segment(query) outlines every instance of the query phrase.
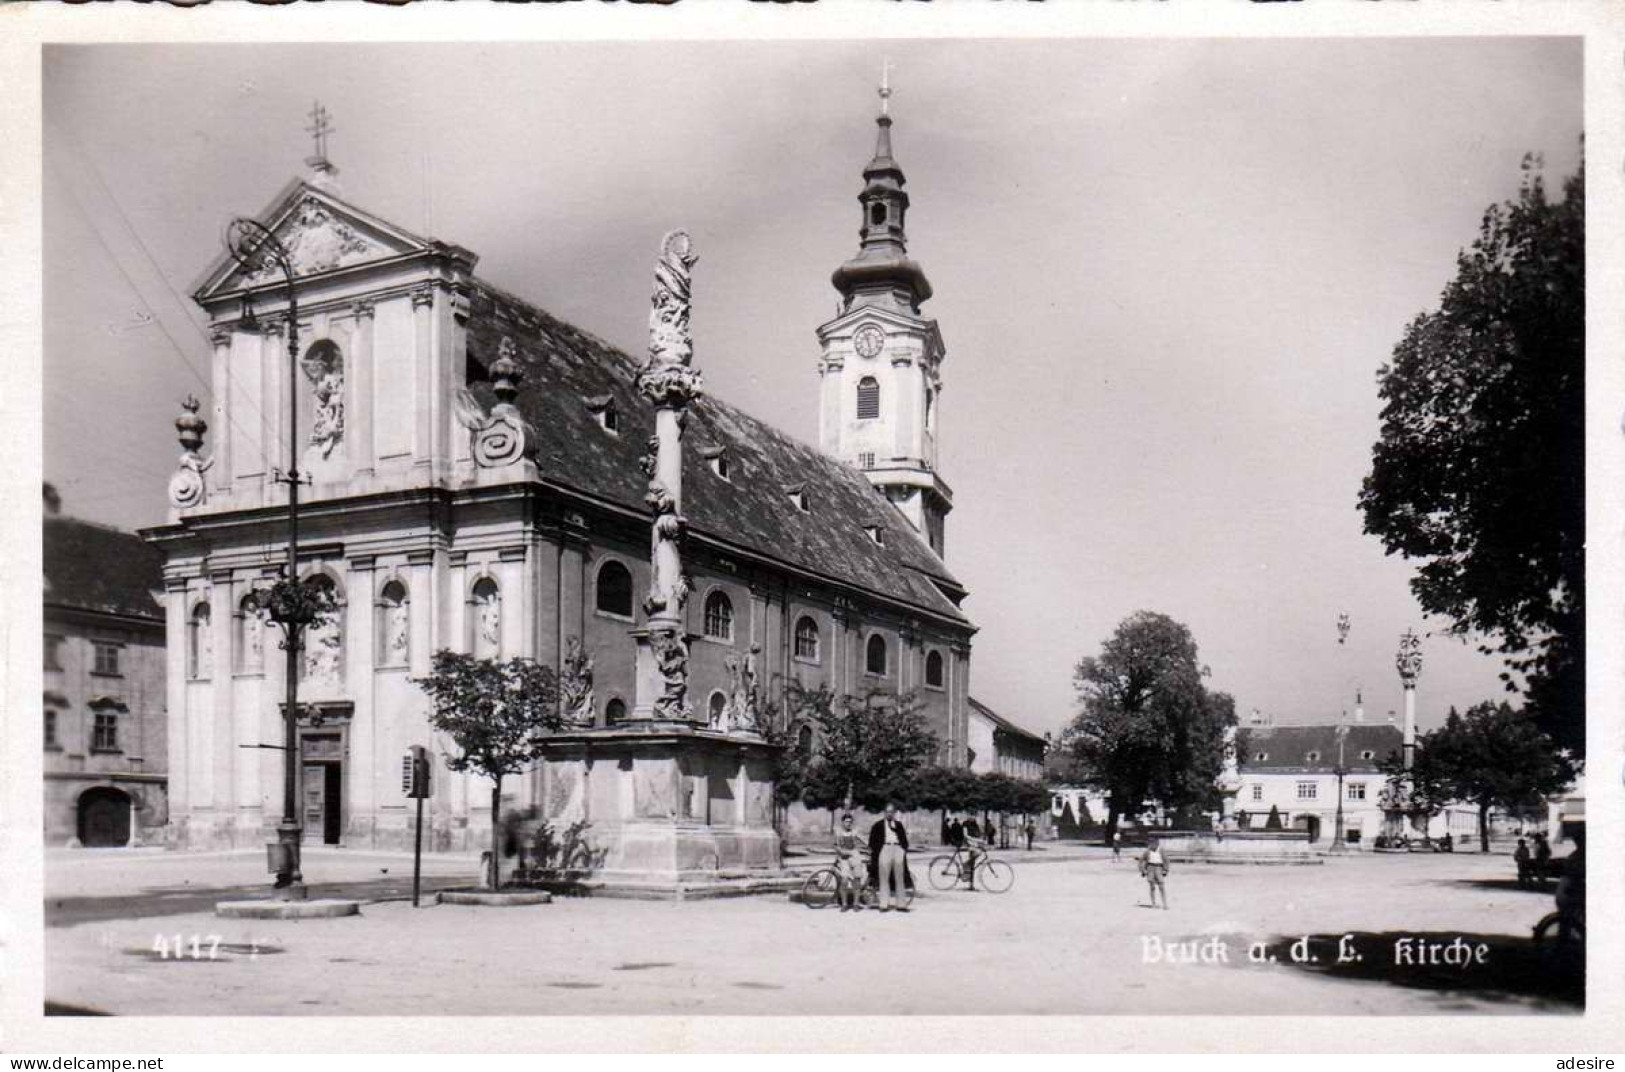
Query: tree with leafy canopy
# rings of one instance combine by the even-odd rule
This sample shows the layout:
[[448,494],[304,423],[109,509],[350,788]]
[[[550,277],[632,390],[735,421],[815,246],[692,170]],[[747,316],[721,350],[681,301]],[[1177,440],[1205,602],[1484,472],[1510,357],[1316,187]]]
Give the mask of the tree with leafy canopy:
[[1081,710],[1068,729],[1064,742],[1082,782],[1105,791],[1109,799],[1105,838],[1109,844],[1120,817],[1138,815],[1147,799],[1155,799],[1166,808],[1218,805],[1216,781],[1223,767],[1224,729],[1235,723],[1234,700],[1226,694],[1208,690],[1203,682],[1209,671],[1199,663],[1197,646],[1188,628],[1165,614],[1141,611],[1125,619],[1102,647],[1100,655],[1081,658],[1073,675]]
[[926,765],[939,750],[939,741],[927,724],[917,697],[911,692],[899,694],[874,686],[860,696],[838,696],[826,686],[815,690],[801,689],[800,714],[818,727],[819,747],[805,775],[803,801],[811,806],[837,809],[851,803],[868,808],[881,808],[893,794],[904,792],[907,777]]
[[1489,851],[1488,817],[1492,808],[1527,809],[1568,788],[1576,774],[1574,763],[1557,749],[1532,716],[1505,703],[1482,702],[1471,707],[1463,716],[1452,707],[1443,726],[1419,737],[1411,768],[1407,771],[1400,757],[1391,757],[1383,765],[1391,791],[1406,793],[1416,809],[1433,815],[1449,803],[1460,801],[1476,805],[1481,850]]
[[501,791],[504,777],[520,773],[541,757],[545,735],[563,725],[554,670],[529,659],[518,658],[502,661],[443,650],[434,653],[432,674],[415,682],[431,698],[430,728],[451,738],[459,753],[445,756],[447,769],[454,772],[472,770],[493,780],[491,811],[491,865],[483,880],[490,889],[501,885]]
[[1517,199],[1488,208],[1473,246],[1459,255],[1456,276],[1446,287],[1437,310],[1416,317],[1380,371],[1381,429],[1359,497],[1366,532],[1380,537],[1387,552],[1421,561],[1410,587],[1425,611],[1451,619],[1453,633],[1479,636],[1480,650],[1505,657],[1507,689],[1522,689],[1526,707],[1559,745],[1583,757],[1585,740],[1585,286],[1583,169],[1564,182],[1561,201],[1548,197],[1537,158],[1525,158],[1523,183]]

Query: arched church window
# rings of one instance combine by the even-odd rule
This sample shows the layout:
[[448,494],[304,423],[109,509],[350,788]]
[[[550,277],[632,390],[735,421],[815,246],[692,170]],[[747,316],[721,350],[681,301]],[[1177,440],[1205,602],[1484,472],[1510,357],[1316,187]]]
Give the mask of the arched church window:
[[927,655],[925,673],[925,682],[927,686],[935,688],[944,688],[944,661],[942,655],[939,651],[932,651]]
[[494,659],[501,657],[501,597],[499,588],[493,579],[485,577],[477,581],[472,590],[471,609],[472,642],[470,646],[475,658]]
[[882,675],[887,674],[888,654],[887,645],[883,636],[879,634],[873,634],[868,641],[866,649],[866,670],[869,674]]
[[410,611],[407,587],[399,580],[391,580],[382,589],[376,609],[376,633],[379,645],[378,665],[394,667],[408,665],[410,657]]
[[803,616],[797,621],[794,637],[794,654],[798,658],[814,662],[820,661],[820,633],[816,621],[809,616]]
[[305,680],[335,688],[341,685],[343,678],[345,637],[342,593],[336,581],[324,572],[310,577],[307,583],[324,590],[325,600],[330,609],[319,623],[307,628],[304,639],[301,672]]
[[249,592],[240,602],[234,619],[237,665],[238,672],[253,674],[263,672],[264,619],[258,592]]
[[731,642],[733,638],[734,614],[731,602],[725,593],[719,590],[711,593],[706,600],[704,610],[704,632],[706,637]]
[[596,582],[595,605],[598,611],[630,618],[633,614],[633,583],[630,571],[620,562],[608,559],[599,569]]
[[878,382],[874,377],[864,376],[857,385],[857,418],[861,420],[866,419],[878,419],[880,409],[880,391]]
[[212,616],[210,603],[201,601],[193,608],[188,624],[188,676],[195,679],[206,679],[212,676],[213,649]]

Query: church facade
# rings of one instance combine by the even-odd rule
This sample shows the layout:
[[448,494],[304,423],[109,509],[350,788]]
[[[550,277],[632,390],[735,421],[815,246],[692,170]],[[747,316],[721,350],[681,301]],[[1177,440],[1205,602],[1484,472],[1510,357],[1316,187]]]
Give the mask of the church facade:
[[[282,741],[285,660],[258,600],[285,567],[290,414],[297,414],[302,573],[331,589],[338,613],[310,634],[300,658],[299,779],[306,843],[402,848],[412,837],[400,759],[415,744],[440,757],[451,745],[430,733],[427,697],[417,685],[438,649],[533,659],[558,670],[569,716],[577,727],[610,727],[634,717],[639,704],[635,641],[650,580],[650,513],[642,468],[655,417],[636,387],[637,363],[614,347],[479,279],[473,251],[413,234],[338,196],[335,169],[319,155],[315,177],[291,182],[259,217],[290,254],[298,312],[297,357],[289,356],[287,287],[279,269],[221,258],[194,291],[213,328],[213,406],[206,420],[188,399],[168,523],[143,533],[164,554],[171,840],[186,847],[252,846],[269,838],[282,808]],[[904,176],[890,151],[890,118],[882,113],[874,157],[864,172],[862,246],[835,274],[841,314],[821,327],[821,450],[803,443],[708,394],[687,411],[683,471],[690,699],[700,720],[721,733],[781,710],[787,683],[917,692],[948,764],[966,763],[972,624],[959,606],[967,593],[942,560],[950,490],[934,469],[944,347],[937,324],[919,312],[931,288],[906,252]],[[488,835],[489,783],[436,762],[431,848],[477,848]],[[540,773],[507,781],[517,805],[537,804],[545,788]],[[763,800],[717,812],[717,823],[760,823]]]

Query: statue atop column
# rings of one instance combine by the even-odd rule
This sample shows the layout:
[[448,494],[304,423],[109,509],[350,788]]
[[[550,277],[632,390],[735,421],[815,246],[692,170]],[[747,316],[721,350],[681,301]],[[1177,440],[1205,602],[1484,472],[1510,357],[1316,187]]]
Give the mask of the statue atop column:
[[648,480],[645,501],[652,511],[650,589],[643,606],[648,617],[647,655],[640,654],[658,679],[651,711],[656,717],[687,720],[693,711],[687,699],[688,653],[682,613],[691,585],[683,567],[681,551],[686,524],[682,511],[682,438],[686,407],[701,394],[702,376],[692,367],[693,349],[690,326],[692,266],[697,262],[688,233],[679,229],[665,235],[657,262],[651,305],[648,361],[638,370],[637,387],[656,409],[655,431],[641,465]]

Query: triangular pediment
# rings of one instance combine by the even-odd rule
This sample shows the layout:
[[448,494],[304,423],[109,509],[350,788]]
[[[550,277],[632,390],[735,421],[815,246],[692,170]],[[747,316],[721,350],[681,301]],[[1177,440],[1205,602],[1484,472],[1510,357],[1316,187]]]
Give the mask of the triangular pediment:
[[[431,242],[401,229],[303,181],[296,181],[280,194],[269,210],[254,217],[269,227],[288,252],[297,278],[303,279],[376,261],[387,260],[430,249]],[[284,281],[283,273],[272,263],[251,271],[243,268],[228,254],[222,253],[195,292],[196,299],[204,305],[217,296]]]

